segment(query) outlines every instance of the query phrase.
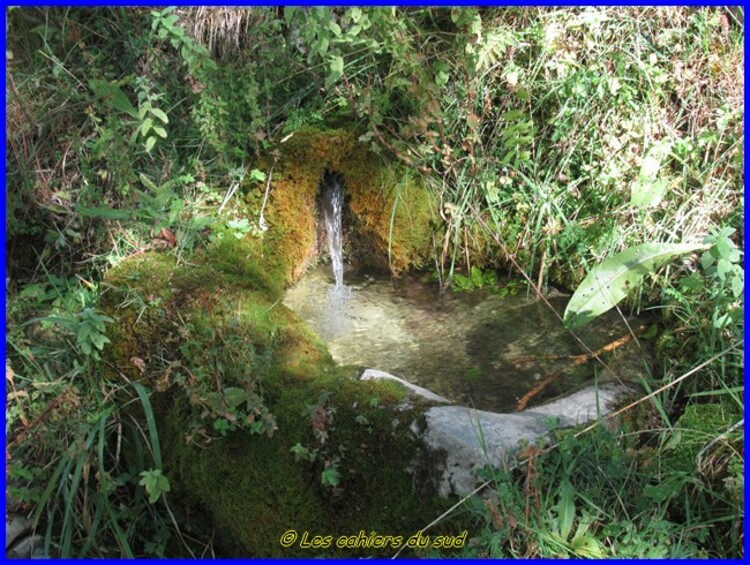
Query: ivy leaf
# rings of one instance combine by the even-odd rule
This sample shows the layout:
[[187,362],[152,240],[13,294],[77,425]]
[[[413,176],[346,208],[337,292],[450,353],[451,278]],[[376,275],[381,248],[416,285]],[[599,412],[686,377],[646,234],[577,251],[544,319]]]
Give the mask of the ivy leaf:
[[582,327],[620,302],[631,290],[637,286],[645,275],[654,271],[674,257],[700,249],[705,249],[706,245],[694,244],[646,243],[628,249],[608,259],[591,270],[576,290],[567,306],[563,320],[566,328]]

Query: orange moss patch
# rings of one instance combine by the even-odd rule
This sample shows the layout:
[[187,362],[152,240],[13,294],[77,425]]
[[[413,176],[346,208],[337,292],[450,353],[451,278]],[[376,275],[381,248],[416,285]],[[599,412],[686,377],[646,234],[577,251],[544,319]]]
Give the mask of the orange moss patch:
[[[266,258],[288,283],[299,279],[316,256],[316,199],[325,170],[336,171],[342,175],[357,238],[369,247],[363,261],[377,267],[388,268],[395,275],[408,269],[423,266],[431,251],[431,225],[434,207],[428,192],[412,175],[388,165],[382,158],[372,153],[348,131],[340,129],[323,131],[313,130],[299,132],[283,145],[280,159],[275,165],[265,217],[271,228],[265,237],[264,246]],[[261,168],[271,168],[266,164],[261,164]]]

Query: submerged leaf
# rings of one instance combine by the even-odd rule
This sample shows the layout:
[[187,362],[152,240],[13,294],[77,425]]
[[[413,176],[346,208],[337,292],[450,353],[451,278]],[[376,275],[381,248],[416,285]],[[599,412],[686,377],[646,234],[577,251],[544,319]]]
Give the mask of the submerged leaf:
[[608,259],[591,270],[576,290],[567,307],[564,316],[564,325],[568,328],[577,328],[585,325],[620,302],[633,288],[637,286],[645,275],[654,271],[675,256],[706,248],[701,244],[646,243],[630,248]]

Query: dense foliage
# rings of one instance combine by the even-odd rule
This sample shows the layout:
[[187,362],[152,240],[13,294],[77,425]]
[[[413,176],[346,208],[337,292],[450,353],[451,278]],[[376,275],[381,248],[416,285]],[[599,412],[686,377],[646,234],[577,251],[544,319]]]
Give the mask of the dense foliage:
[[[240,196],[264,191],[269,172],[256,164],[274,161],[282,144],[303,128],[347,127],[387,162],[401,162],[422,173],[439,206],[440,224],[435,226],[435,261],[440,278],[466,287],[466,274],[508,266],[542,289],[553,282],[572,288],[608,257],[638,244],[686,244],[700,250],[647,275],[630,296],[632,308],[657,307],[662,314],[658,337],[659,364],[644,386],[663,390],[639,405],[640,413],[621,429],[565,437],[558,448],[542,454],[527,450],[526,464],[513,471],[488,470],[491,487],[466,503],[476,527],[469,554],[501,556],[739,556],[743,550],[744,287],[743,258],[743,11],[723,8],[536,9],[249,8],[245,9],[15,8],[7,10],[6,95],[6,393],[9,493],[38,518],[49,548],[63,555],[161,555],[182,546],[202,551],[208,540],[184,538],[168,503],[169,477],[162,475],[157,430],[131,416],[152,413],[148,397],[136,383],[102,381],[111,319],[100,309],[103,273],[128,258],[156,248],[189,263],[194,251],[219,238],[263,238],[261,198],[241,200]],[[125,435],[139,448],[126,466],[117,447]]]

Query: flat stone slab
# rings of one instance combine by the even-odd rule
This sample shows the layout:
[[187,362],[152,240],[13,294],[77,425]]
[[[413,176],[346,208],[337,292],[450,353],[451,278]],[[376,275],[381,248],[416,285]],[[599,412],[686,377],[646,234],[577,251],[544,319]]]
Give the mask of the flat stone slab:
[[435,402],[449,405],[432,407],[425,413],[426,427],[421,433],[415,421],[412,427],[413,433],[422,438],[430,449],[444,452],[446,456],[444,467],[441,471],[438,489],[442,496],[458,495],[464,496],[472,492],[478,484],[477,472],[487,465],[500,466],[510,461],[515,455],[521,439],[533,444],[555,429],[574,426],[594,420],[609,413],[620,397],[631,390],[623,384],[609,383],[598,386],[592,386],[540,406],[513,413],[494,413],[451,404],[449,400],[392,374],[375,369],[366,369],[360,378],[364,380],[373,379],[386,379],[395,381],[422,397]]
[[619,397],[629,389],[623,385],[606,384],[598,387],[590,387],[547,404],[517,413],[493,413],[460,406],[439,406],[431,408],[426,412],[427,427],[421,436],[430,448],[445,451],[446,459],[439,486],[440,495],[447,496],[453,494],[464,496],[473,491],[478,483],[477,471],[488,464],[498,466],[508,462],[515,455],[520,439],[532,443],[540,439],[554,429],[588,422],[608,413]]

